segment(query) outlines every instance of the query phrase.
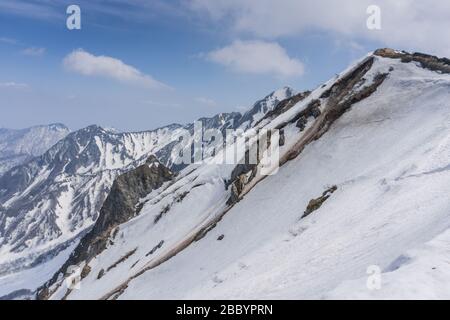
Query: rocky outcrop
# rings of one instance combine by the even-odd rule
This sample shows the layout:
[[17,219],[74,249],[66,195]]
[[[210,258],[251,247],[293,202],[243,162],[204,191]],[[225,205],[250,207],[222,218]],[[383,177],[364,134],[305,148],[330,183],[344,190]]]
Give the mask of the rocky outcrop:
[[[306,118],[313,116],[315,119],[310,128],[304,133],[293,147],[280,161],[281,165],[290,160],[294,159],[301,153],[305,146],[311,142],[320,138],[336,120],[356,103],[368,97],[377,90],[377,88],[381,85],[388,75],[387,73],[376,75],[371,83],[365,86],[361,85],[367,80],[364,77],[374,63],[375,57],[371,56],[362,61],[358,66],[335,82],[332,86],[321,95],[321,110],[320,114],[314,109],[318,108],[318,103],[313,101],[303,110],[289,121],[278,126],[278,129],[282,129],[289,123],[297,123],[302,117]],[[359,90],[354,90],[357,85],[360,85]]]
[[[58,272],[54,276],[51,280],[38,290],[37,299],[46,299],[51,293],[50,287],[56,283],[60,274],[65,274],[68,267],[74,265],[79,265],[84,262],[88,264],[91,259],[105,250],[109,242],[113,241],[118,232],[117,226],[128,221],[139,214],[140,204],[140,200],[150,193],[151,191],[159,188],[166,182],[170,181],[175,175],[158,161],[155,156],[150,156],[146,163],[127,173],[120,175],[114,182],[110,192],[103,205],[100,211],[100,215],[91,231],[84,236],[70,257]],[[131,252],[126,258],[132,255]]]
[[404,51],[397,51],[392,49],[386,48],[382,48],[384,49],[379,49],[374,52],[374,55],[387,58],[396,59],[400,59],[403,63],[415,62],[419,63],[423,68],[444,73],[450,73],[450,59],[446,58],[439,58],[435,56],[416,52],[417,53],[411,53]]
[[255,164],[248,164],[247,160],[246,163],[237,165],[233,170],[230,179],[225,184],[226,190],[230,189],[230,197],[226,204],[230,206],[236,203],[240,200],[240,196],[246,184],[256,175],[257,165]]
[[[307,106],[290,119],[280,124],[275,128],[281,131],[280,139],[283,145],[285,141],[284,128],[288,125],[294,123],[299,130],[304,132],[290,150],[280,158],[280,166],[297,157],[308,144],[315,140],[319,139],[330,127],[337,119],[356,103],[370,96],[381,85],[388,75],[388,73],[380,74],[375,75],[370,84],[363,86],[366,81],[365,76],[374,64],[375,60],[375,56],[370,56],[364,60],[352,70],[340,78],[327,90],[321,95],[319,99],[314,99],[309,102]],[[236,166],[232,173],[230,179],[224,184],[227,189],[230,187],[230,197],[226,205],[232,206],[242,198],[246,186],[250,184],[254,185],[264,178],[264,175],[255,180],[257,169],[257,165],[252,165],[245,161],[245,164],[240,164]],[[305,131],[309,118],[313,119],[309,128]],[[297,99],[303,100],[299,96]],[[310,94],[306,94],[304,98]],[[270,144],[270,136],[268,141]]]
[[295,127],[299,128],[301,132],[302,131],[306,128],[307,120],[310,116],[316,118],[320,116],[321,112],[320,108],[321,104],[320,100],[316,99],[312,101],[311,101],[305,109],[305,110],[300,113]]
[[303,214],[301,218],[303,219],[309,215],[313,212],[319,209],[323,204],[331,195],[333,193],[337,190],[337,186],[332,186],[323,192],[321,196],[315,199],[312,199],[308,204],[306,209]]
[[167,182],[173,178],[173,173],[159,162],[154,156],[151,156],[144,165],[140,166],[134,170],[121,175],[115,180],[108,196],[100,211],[100,215],[91,232],[83,239],[82,243],[90,238],[96,241],[89,241],[89,247],[96,255],[104,246],[101,235],[109,234],[111,230],[118,225],[127,221],[139,213],[137,207],[140,199],[144,197],[152,191],[161,187],[163,183]]

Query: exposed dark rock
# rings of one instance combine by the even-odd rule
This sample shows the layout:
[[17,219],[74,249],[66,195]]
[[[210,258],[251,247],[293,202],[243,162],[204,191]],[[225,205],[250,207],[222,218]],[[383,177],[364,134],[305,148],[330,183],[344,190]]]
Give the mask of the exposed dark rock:
[[306,128],[307,122],[306,116],[301,116],[297,122],[296,125],[296,127],[300,129],[300,131],[302,131]]
[[[240,201],[241,195],[244,188],[255,176],[257,171],[257,164],[250,164],[249,157],[249,153],[247,150],[246,154],[244,164],[238,164],[234,169],[229,180],[224,183],[227,190],[231,185],[231,194],[226,204],[230,206]],[[309,104],[293,121],[297,121],[301,118],[313,117],[315,118],[321,115],[320,107],[321,103],[320,100],[315,99],[309,103]],[[258,139],[256,142],[256,147],[260,152],[271,144],[271,131],[268,132],[267,140],[261,139],[263,142]],[[284,144],[284,132],[283,127],[287,124],[286,123],[276,128],[283,132],[283,133],[280,137],[282,144]],[[261,148],[261,143],[263,143],[264,148]],[[258,163],[261,159],[256,159]]]
[[104,275],[105,274],[105,270],[102,268],[99,272],[97,278],[97,279],[101,279]]
[[184,192],[175,196],[175,202],[179,203],[183,201],[183,199],[190,193],[187,191]]
[[381,85],[388,75],[389,74],[379,74],[374,77],[374,80],[372,84],[363,88],[363,89],[355,93],[352,93],[349,97],[342,101],[339,101],[333,108],[329,110],[325,116],[326,121],[327,122],[323,124],[328,126],[341,116],[345,112],[354,104],[358,102],[363,100],[368,97],[377,90],[377,88]]
[[285,134],[284,129],[280,129],[282,130],[279,130],[279,146],[284,146],[285,144]]
[[[354,104],[366,98],[376,91],[379,86],[383,83],[388,74],[380,74],[376,76],[371,85],[366,86],[355,92],[354,89],[357,84],[361,82],[365,74],[369,71],[373,64],[375,58],[372,56],[367,58],[351,71],[335,82],[331,88],[323,96],[327,97],[325,106],[321,107],[322,113],[307,131],[292,148],[289,153],[279,160],[281,165],[295,158],[301,153],[305,146],[311,142],[320,138],[339,117],[343,114]],[[280,125],[280,129],[290,122],[296,122],[301,117],[311,113],[311,109],[315,107],[311,102],[307,108],[298,113],[295,117],[288,122]]]
[[446,58],[439,58],[435,56],[430,55],[416,52],[411,54],[405,51],[396,51],[392,49],[386,48],[382,48],[384,49],[379,49],[374,52],[374,56],[375,55],[387,58],[395,59],[399,59],[405,63],[413,62],[418,62],[423,68],[444,73],[450,73],[450,60]]
[[223,240],[225,236],[224,235],[223,233],[222,235],[221,235],[216,239],[219,241]]
[[322,196],[318,197],[320,198],[313,199],[310,201],[304,213],[301,218],[305,218],[313,212],[319,209],[322,205],[331,195],[333,193],[337,190],[337,186],[332,186],[332,187],[323,192]]
[[352,88],[353,85],[359,82],[367,71],[371,68],[374,62],[374,57],[369,57],[364,61],[356,68],[335,82],[331,88],[324,92],[321,96],[322,99],[329,98],[333,96],[339,96],[346,88],[350,90],[349,85],[350,83]]
[[122,257],[110,266],[107,268],[106,272],[108,272],[112,269],[116,267],[121,263],[125,261],[137,251],[137,248],[135,248],[127,253]]
[[321,112],[318,106],[316,106],[311,109],[311,114],[314,118],[318,118],[320,116]]
[[136,209],[140,199],[148,195],[151,191],[160,188],[166,182],[171,180],[175,175],[158,161],[155,156],[150,156],[145,164],[131,171],[121,175],[114,181],[111,191],[101,209],[100,214],[94,226],[90,232],[84,236],[70,257],[57,273],[53,277],[51,280],[38,290],[37,299],[44,299],[48,296],[49,292],[43,289],[56,283],[59,274],[64,274],[69,265],[77,265],[84,261],[88,264],[91,259],[103,251],[106,247],[112,234],[116,234],[118,229],[116,227],[132,218],[137,214]]
[[[314,99],[301,111],[294,117],[287,122],[281,124],[276,128],[281,130],[289,123],[295,123],[301,130],[305,130],[308,117],[314,117],[316,120],[306,135],[301,138],[288,154],[284,158],[280,159],[280,165],[282,165],[287,161],[296,158],[307,144],[321,137],[336,120],[354,104],[366,98],[376,91],[389,74],[379,74],[375,76],[372,83],[355,92],[354,89],[359,84],[361,87],[365,81],[364,75],[369,71],[376,59],[372,56],[367,58],[356,67],[334,83],[332,87],[323,94],[321,98],[326,99],[326,105],[321,108],[322,101],[319,99]],[[257,165],[241,164],[236,166],[232,173],[230,180],[226,181],[225,186],[227,190],[231,186],[230,197],[227,202],[227,206],[231,206],[240,201],[245,186],[256,176]],[[205,235],[198,235],[201,238]]]
[[154,220],[154,224],[158,223],[158,222],[163,216],[165,214],[170,210],[170,205],[168,204],[164,206],[161,210],[159,214],[155,216]]
[[227,182],[226,186],[227,190],[230,185],[231,187],[231,192],[229,200],[227,202],[228,206],[238,202],[240,200],[240,196],[246,184],[255,176],[257,167],[255,164],[238,164],[232,172],[231,179]]
[[163,246],[164,242],[164,240],[161,240],[158,244],[149,251],[146,255],[146,257],[153,254],[159,249]]
[[221,218],[220,217],[217,221],[207,226],[198,232],[195,236],[193,240],[194,241],[198,241],[202,239],[206,236],[206,234],[212,230],[217,226],[217,222],[220,221]]
[[280,130],[285,127],[287,123],[293,123],[295,122],[297,127],[302,131],[305,129],[308,117],[312,117],[317,118],[321,113],[320,109],[321,103],[321,101],[317,99],[314,99],[307,105],[305,109],[298,113],[293,119],[288,122],[283,123],[276,128]]
[[91,268],[87,263],[83,268],[81,272],[81,278],[83,279],[91,272]]

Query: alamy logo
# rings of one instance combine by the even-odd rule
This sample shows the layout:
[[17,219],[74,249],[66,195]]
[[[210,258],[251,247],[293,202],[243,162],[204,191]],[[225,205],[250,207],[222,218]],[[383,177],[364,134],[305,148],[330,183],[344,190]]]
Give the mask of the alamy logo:
[[69,15],[66,21],[66,25],[69,30],[80,30],[81,28],[81,8],[77,5],[71,5],[67,7],[66,13]]
[[369,275],[367,279],[366,285],[369,290],[380,290],[381,288],[381,276],[382,272],[380,267],[376,265],[372,265],[367,268],[367,269],[366,273]]
[[275,129],[270,130],[266,129],[254,130],[256,129],[250,129],[246,131],[239,129],[235,130],[229,129],[222,131],[218,129],[204,129],[202,121],[196,121],[192,130],[180,129],[173,139],[178,142],[172,150],[172,156],[176,165],[185,164],[226,164],[235,165],[239,164],[258,165],[258,170],[261,175],[272,175],[277,173],[279,166],[280,154],[279,147],[280,135],[279,130]]
[[79,266],[73,265],[72,265],[67,268],[66,275],[67,276],[65,280],[66,287],[70,290],[79,290],[81,286],[80,287],[81,277],[81,270],[82,270]]
[[371,5],[367,8],[366,12],[369,16],[366,22],[367,28],[370,30],[381,30],[381,9],[379,6],[375,5]]

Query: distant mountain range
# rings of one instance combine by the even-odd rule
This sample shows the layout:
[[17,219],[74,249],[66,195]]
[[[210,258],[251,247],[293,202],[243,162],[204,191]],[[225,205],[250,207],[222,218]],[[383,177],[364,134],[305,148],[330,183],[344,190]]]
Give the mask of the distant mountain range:
[[[95,125],[70,133],[43,154],[27,161],[0,176],[0,275],[38,266],[56,256],[78,240],[81,235],[93,225],[116,177],[145,163],[150,154],[154,154],[165,165],[175,171],[181,170],[187,164],[176,164],[172,149],[179,140],[173,139],[182,129],[194,133],[194,124],[173,124],[152,131],[121,133],[104,129]],[[257,102],[243,116],[239,113],[222,113],[210,118],[199,119],[205,129],[215,128],[223,132],[227,129],[248,129],[269,112],[281,101],[292,96],[293,90],[286,87],[272,93]]]
[[53,124],[49,125],[43,125],[19,130],[0,128],[0,175],[1,175],[13,167],[24,163],[34,157],[42,155],[46,151],[58,141],[66,136],[70,131],[67,127],[61,124]]

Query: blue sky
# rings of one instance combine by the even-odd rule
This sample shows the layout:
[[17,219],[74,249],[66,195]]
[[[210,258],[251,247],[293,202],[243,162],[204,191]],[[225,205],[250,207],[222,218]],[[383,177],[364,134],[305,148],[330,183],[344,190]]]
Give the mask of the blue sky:
[[[280,87],[288,85],[299,91],[312,89],[342,70],[351,62],[377,47],[387,46],[415,51],[419,50],[444,55],[448,52],[446,35],[441,32],[439,44],[429,35],[448,22],[450,5],[443,1],[434,0],[434,9],[424,8],[415,2],[404,0],[402,7],[390,1],[343,0],[347,5],[328,0],[309,1],[295,0],[247,0],[129,1],[66,1],[46,0],[42,1],[0,0],[0,127],[20,128],[38,124],[60,122],[76,129],[92,124],[115,127],[122,130],[145,130],[174,122],[185,123],[200,117],[228,111],[240,111],[251,106],[253,102]],[[66,9],[69,4],[78,4],[81,9],[82,30],[67,30],[66,25]],[[377,2],[382,10],[382,30],[367,30],[367,6]],[[418,12],[424,13],[419,20]]]

